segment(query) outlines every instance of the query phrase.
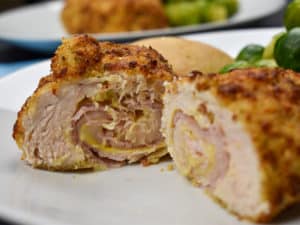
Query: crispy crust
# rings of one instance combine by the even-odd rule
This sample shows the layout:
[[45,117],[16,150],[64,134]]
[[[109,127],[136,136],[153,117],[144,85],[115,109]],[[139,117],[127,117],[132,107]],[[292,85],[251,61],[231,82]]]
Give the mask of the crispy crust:
[[245,218],[258,222],[266,222],[270,220],[278,213],[289,205],[300,200],[300,108],[300,74],[290,70],[278,69],[264,69],[253,69],[235,70],[227,74],[221,75],[212,74],[208,75],[194,73],[187,77],[181,78],[177,83],[173,83],[169,88],[167,92],[176,93],[178,83],[182,83],[186,82],[195,84],[199,92],[206,91],[210,91],[218,98],[220,103],[231,110],[234,114],[234,119],[243,123],[251,136],[259,157],[261,170],[263,175],[263,197],[271,203],[271,213],[267,215],[262,215],[258,218]]
[[90,77],[98,77],[108,73],[119,73],[130,75],[140,74],[146,77],[150,82],[154,80],[166,80],[170,81],[174,75],[171,68],[163,57],[157,52],[150,48],[141,47],[129,45],[124,45],[105,42],[100,43],[86,35],[82,35],[68,39],[64,39],[62,44],[57,50],[51,64],[51,74],[42,78],[32,96],[28,98],[18,113],[17,121],[15,122],[13,130],[13,137],[16,141],[20,149],[22,148],[24,136],[24,129],[22,125],[23,116],[29,113],[33,110],[36,98],[45,91],[51,91],[55,94],[56,90],[64,83]]
[[140,73],[150,79],[154,79],[171,80],[173,75],[172,70],[165,59],[155,50],[151,48],[141,47],[124,44],[118,44],[107,42],[98,42],[94,39],[85,35],[81,35],[71,39],[63,39],[63,43],[57,50],[55,55],[52,60],[51,66],[53,79],[62,78],[69,78],[87,76],[87,77],[100,75],[98,73],[109,72],[124,72],[128,74],[133,74]]
[[40,79],[38,86],[35,90],[32,96],[28,97],[25,102],[22,106],[20,110],[17,115],[17,119],[13,127],[13,133],[12,135],[18,145],[19,148],[21,149],[23,142],[24,129],[22,125],[22,118],[24,114],[30,110],[30,105],[33,100],[34,96],[38,96],[39,95],[39,91],[41,88],[52,80],[52,75],[48,75]]

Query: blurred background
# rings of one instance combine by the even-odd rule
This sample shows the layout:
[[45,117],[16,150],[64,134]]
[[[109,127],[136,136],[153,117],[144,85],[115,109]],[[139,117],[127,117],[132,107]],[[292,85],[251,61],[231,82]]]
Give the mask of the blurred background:
[[[50,1],[52,0],[0,0],[0,12],[13,8],[22,6],[28,4],[33,4],[39,2],[43,2]],[[281,16],[283,12],[283,9],[282,11],[275,14],[270,17],[266,18],[265,19],[261,21],[257,21],[257,23],[252,25],[260,26],[264,25],[269,26],[277,26],[282,25]],[[287,4],[293,0],[286,0]]]
[[[52,54],[33,51],[15,46],[8,42],[0,40],[0,76],[6,74],[24,66],[41,60],[46,59],[52,56]],[[255,28],[270,27],[279,27],[283,26],[283,17],[284,7],[283,9],[273,14],[260,19],[238,25],[228,28],[222,28],[222,30],[235,29]],[[9,10],[28,5],[37,4],[35,3],[46,2],[50,0],[0,0],[0,14]],[[287,5],[291,0],[286,0]]]
[[13,8],[27,4],[30,4],[38,2],[44,1],[46,0],[1,0],[0,3],[0,12],[8,9]]

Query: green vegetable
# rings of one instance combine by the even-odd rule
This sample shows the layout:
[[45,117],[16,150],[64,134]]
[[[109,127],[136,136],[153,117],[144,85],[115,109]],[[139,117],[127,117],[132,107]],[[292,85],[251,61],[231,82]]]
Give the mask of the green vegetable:
[[189,25],[193,24],[197,24],[201,22],[202,12],[201,5],[197,2],[180,2],[176,3],[168,4],[165,6],[165,10],[168,18],[171,25],[176,26]]
[[282,32],[278,34],[273,37],[270,43],[266,46],[264,51],[263,54],[262,58],[265,59],[273,59],[274,57],[274,51],[275,45],[277,41],[281,36],[285,34],[286,33]]
[[300,0],[295,0],[289,4],[285,12],[284,17],[284,21],[285,27],[289,30],[295,27],[300,27]]
[[276,61],[279,66],[285,68],[294,70],[300,72],[300,28],[294,28],[287,33],[281,36],[276,43],[274,52],[274,56]]
[[228,14],[227,10],[225,6],[219,3],[215,2],[210,2],[212,3],[207,3],[205,10],[204,19],[204,21],[223,21],[227,19],[228,18]]
[[223,67],[220,71],[221,74],[229,72],[235,69],[247,68],[251,67],[251,63],[250,65],[247,61],[242,61],[242,60],[240,61],[236,61],[231,64],[229,64]]
[[235,13],[238,9],[238,0],[163,0],[164,5],[166,14],[169,20],[171,26],[182,26],[187,25],[198,24],[202,22],[219,21],[225,20],[230,16]]
[[253,44],[249,44],[251,45],[248,45],[241,50],[236,59],[236,61],[241,60],[248,61],[246,62],[252,63],[263,58],[262,57],[264,51],[264,47],[260,45]]
[[215,0],[215,2],[219,3],[225,6],[227,10],[228,15],[231,16],[237,12],[238,10],[239,5],[238,0]]
[[273,59],[262,59],[257,61],[252,65],[255,67],[264,67],[273,68],[277,67],[276,61]]

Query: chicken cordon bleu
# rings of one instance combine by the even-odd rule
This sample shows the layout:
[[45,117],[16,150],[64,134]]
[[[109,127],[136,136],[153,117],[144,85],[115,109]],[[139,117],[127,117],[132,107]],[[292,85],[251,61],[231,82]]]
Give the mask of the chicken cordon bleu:
[[116,167],[133,162],[155,163],[167,153],[163,136],[160,132],[162,109],[162,95],[164,91],[163,82],[172,80],[173,72],[164,58],[154,50],[150,48],[104,42],[100,43],[87,36],[78,36],[70,39],[64,39],[62,44],[57,50],[51,64],[52,74],[41,79],[37,89],[27,100],[18,114],[14,129],[13,136],[23,153],[22,158],[34,167],[55,170],[73,170],[90,168],[101,169]]
[[160,0],[66,0],[65,5],[62,11],[61,16],[62,21],[67,31],[72,34],[81,33],[92,33],[119,32],[143,30],[159,28],[163,28],[168,26],[168,20],[165,14],[163,6]]
[[227,74],[219,75],[204,75],[196,72],[189,76],[180,78],[166,85],[166,92],[164,96],[164,107],[162,121],[162,129],[170,153],[180,173],[187,177],[193,184],[202,188],[214,199],[231,212],[240,218],[260,222],[268,221],[275,217],[281,210],[300,200],[300,75],[290,70],[261,68],[255,69],[235,70]]

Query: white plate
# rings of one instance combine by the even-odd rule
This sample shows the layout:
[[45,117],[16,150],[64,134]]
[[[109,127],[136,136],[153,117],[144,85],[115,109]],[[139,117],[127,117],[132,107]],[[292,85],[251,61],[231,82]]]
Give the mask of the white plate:
[[[50,1],[52,2],[42,3],[6,12],[7,13],[0,14],[0,39],[6,40],[23,47],[44,52],[52,53],[59,43],[62,37],[68,36],[63,27],[60,21],[60,12],[63,5],[62,1]],[[173,28],[134,32],[116,33],[93,35],[99,40],[123,41],[127,41],[144,37],[153,36],[170,35],[181,34],[189,32],[195,32],[228,27],[260,19],[278,11],[285,5],[286,0],[240,0],[240,8],[237,14],[236,14],[226,22],[218,23],[209,23],[201,25],[197,25]]]
[[[101,224],[110,225],[202,225],[227,225],[250,224],[238,220],[220,207],[203,194],[201,190],[192,186],[175,171],[168,171],[160,172],[161,168],[165,168],[169,162],[144,168],[138,165],[125,167],[102,172],[84,173],[56,173],[33,169],[20,160],[20,153],[11,137],[13,123],[16,117],[16,113],[25,100],[34,90],[40,77],[49,73],[49,60],[32,66],[0,79],[0,150],[0,216],[24,224],[42,224],[97,225]],[[264,30],[249,30],[230,32],[218,32],[199,35],[191,35],[186,38],[202,41],[215,45],[235,56],[240,48],[249,43],[255,43],[266,44],[274,34],[278,33],[281,29],[266,29]],[[290,225],[300,224],[300,207],[294,207],[276,223]]]

